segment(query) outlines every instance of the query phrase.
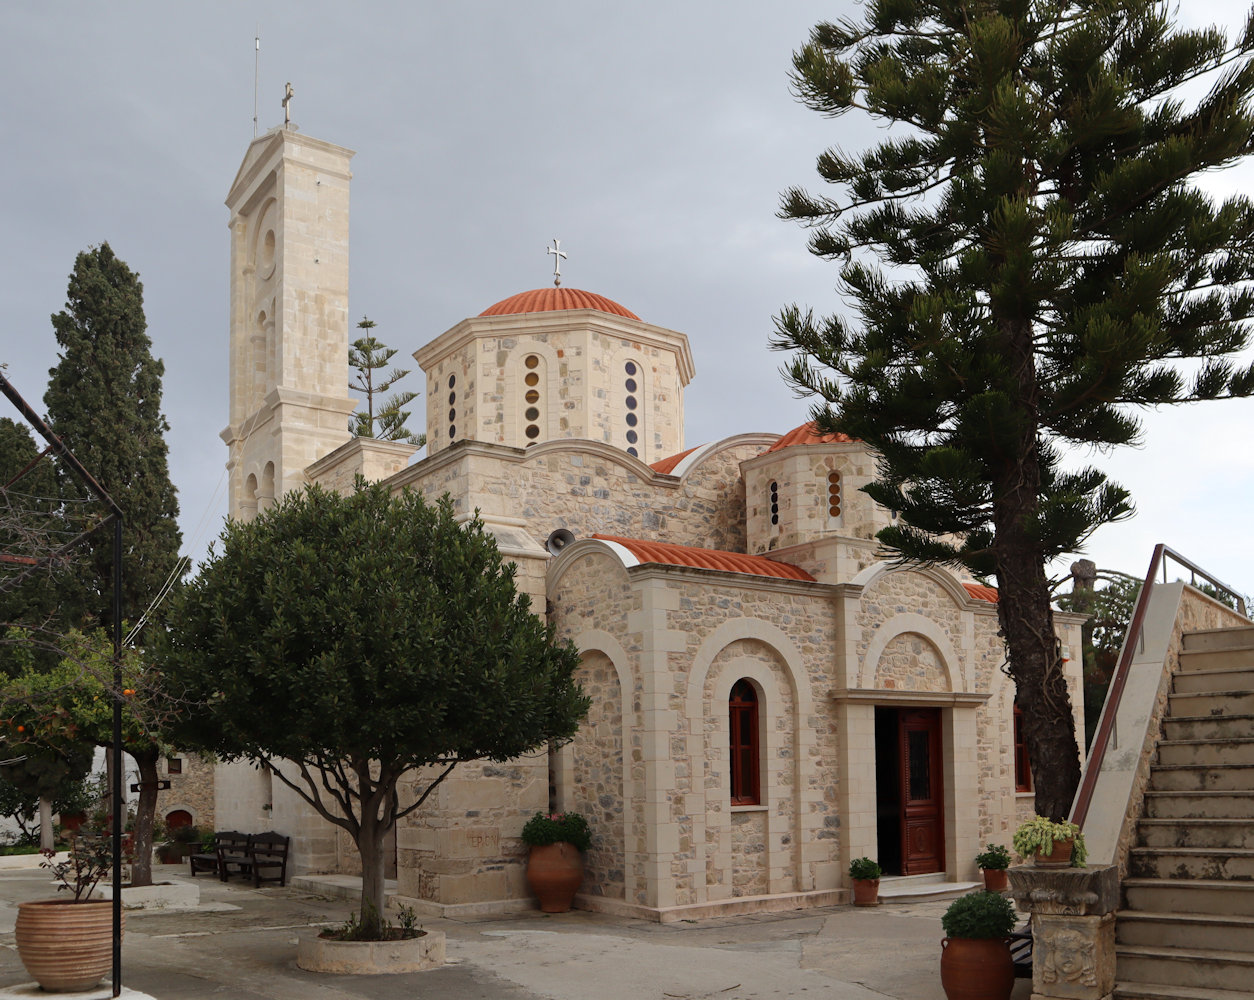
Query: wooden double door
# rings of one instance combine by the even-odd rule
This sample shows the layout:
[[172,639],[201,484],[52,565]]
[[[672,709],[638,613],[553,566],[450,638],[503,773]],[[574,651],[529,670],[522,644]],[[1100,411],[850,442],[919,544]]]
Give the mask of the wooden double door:
[[879,860],[886,873],[908,875],[945,871],[943,760],[941,748],[941,710],[934,708],[898,708],[876,707],[876,757],[877,825]]

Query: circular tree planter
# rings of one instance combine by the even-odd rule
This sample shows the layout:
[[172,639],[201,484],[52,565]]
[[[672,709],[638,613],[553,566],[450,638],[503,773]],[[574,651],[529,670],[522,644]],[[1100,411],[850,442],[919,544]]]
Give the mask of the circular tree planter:
[[445,934],[439,931],[423,931],[417,937],[384,941],[339,941],[314,935],[299,937],[297,964],[301,969],[316,972],[365,975],[407,973],[425,971],[442,966],[445,961]]

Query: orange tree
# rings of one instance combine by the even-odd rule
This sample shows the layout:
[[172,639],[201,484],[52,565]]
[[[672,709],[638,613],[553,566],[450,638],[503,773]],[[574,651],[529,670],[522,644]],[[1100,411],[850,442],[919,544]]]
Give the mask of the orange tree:
[[[179,678],[185,698],[201,707],[182,717],[179,744],[264,765],[329,822],[349,832],[358,847],[363,868],[361,923],[366,936],[381,936],[384,899],[384,837],[399,819],[417,810],[457,764],[472,761],[505,761],[572,737],[589,704],[573,679],[579,654],[531,612],[528,598],[514,589],[514,564],[505,562],[477,517],[460,525],[447,496],[431,506],[415,491],[392,495],[386,487],[359,479],[353,492],[344,496],[311,485],[246,523],[230,522],[197,577],[174,599],[153,651],[166,675]],[[409,774],[417,779],[414,798],[402,801],[397,784]]]
[[141,651],[129,650],[123,654],[121,691],[114,690],[112,641],[104,629],[88,633],[73,631],[56,641],[61,658],[51,670],[35,662],[36,646],[29,641],[14,641],[10,648],[16,657],[28,659],[26,667],[0,690],[0,721],[5,727],[5,749],[16,754],[70,758],[84,746],[112,747],[112,707],[115,694],[123,699],[123,748],[136,762],[140,786],[135,819],[132,885],[151,885],[151,860],[157,800],[158,763],[167,748],[161,733],[174,712],[172,702],[163,694],[159,676]]

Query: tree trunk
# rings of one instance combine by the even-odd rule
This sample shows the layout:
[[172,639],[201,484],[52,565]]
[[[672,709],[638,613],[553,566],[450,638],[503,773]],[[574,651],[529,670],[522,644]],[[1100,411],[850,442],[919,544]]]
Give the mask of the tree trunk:
[[157,764],[160,755],[157,749],[138,751],[130,750],[139,767],[140,789],[135,824],[131,884],[135,886],[147,886],[152,884],[153,829],[158,795],[157,786],[158,777]]
[[383,933],[385,898],[385,866],[384,838],[390,824],[386,825],[370,814],[363,802],[363,816],[357,844],[362,865],[362,890],[360,912],[360,920],[365,936],[374,939],[380,939]]
[[1036,538],[1042,476],[1036,413],[1038,393],[1030,324],[1022,321],[1005,322],[1003,355],[1010,367],[1013,384],[1008,388],[1019,407],[1018,440],[995,468],[993,510],[996,541],[994,547],[999,594],[998,617],[1007,650],[1010,673],[1016,684],[1015,704],[1023,714],[1023,729],[1032,770],[1036,812],[1058,822],[1067,819],[1080,776],[1079,755],[1072,708],[1063,673],[1060,646],[1055,634],[1042,549]]
[[55,836],[54,832],[52,802],[48,797],[40,797],[38,803],[39,828],[40,832],[40,850],[52,850],[55,846]]

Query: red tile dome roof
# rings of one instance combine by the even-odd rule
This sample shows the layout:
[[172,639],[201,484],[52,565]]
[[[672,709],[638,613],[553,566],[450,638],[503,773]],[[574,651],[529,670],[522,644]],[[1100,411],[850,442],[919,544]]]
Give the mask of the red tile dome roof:
[[799,567],[760,556],[667,543],[641,540],[595,533],[591,538],[616,543],[626,548],[640,563],[658,563],[668,565],[693,567],[769,577],[813,582],[814,578],[807,572]]
[[518,293],[494,304],[482,312],[480,316],[490,316],[584,309],[591,309],[636,320],[638,316],[620,304],[601,295],[573,288],[547,287]]
[[969,595],[973,598],[990,602],[995,603],[999,602],[999,593],[997,589],[989,586],[973,583],[963,583],[962,585]]
[[810,421],[785,434],[767,449],[763,454],[781,450],[789,446],[824,443],[847,443],[855,440],[845,434],[835,433],[821,433],[814,421]]

